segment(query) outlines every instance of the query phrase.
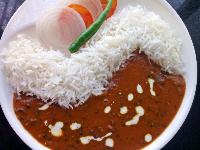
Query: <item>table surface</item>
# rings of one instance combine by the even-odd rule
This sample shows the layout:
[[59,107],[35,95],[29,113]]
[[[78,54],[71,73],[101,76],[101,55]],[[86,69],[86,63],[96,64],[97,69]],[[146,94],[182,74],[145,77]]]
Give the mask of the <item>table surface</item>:
[[[187,119],[180,130],[176,135],[162,150],[200,150],[200,115],[199,117],[200,111],[200,96],[199,71],[198,67],[198,81],[197,90],[195,98],[194,103]],[[176,10],[183,20],[187,27],[193,40],[197,56],[198,65],[199,67],[200,59],[200,0],[167,0]],[[10,126],[5,118],[0,107],[0,150],[14,150],[18,149],[21,150],[30,150],[20,139],[15,133]],[[13,14],[16,10],[25,0],[0,0],[0,37],[7,23]]]

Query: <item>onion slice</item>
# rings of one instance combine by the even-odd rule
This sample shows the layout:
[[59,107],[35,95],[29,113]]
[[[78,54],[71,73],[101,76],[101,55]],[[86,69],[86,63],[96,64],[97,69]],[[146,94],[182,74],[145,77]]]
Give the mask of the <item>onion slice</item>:
[[93,20],[96,20],[103,10],[102,5],[100,1],[101,0],[61,0],[62,4],[68,5],[75,4],[80,5],[84,7],[92,14]]
[[69,53],[68,49],[70,45],[86,28],[85,24],[80,14],[73,9],[65,6],[66,7],[57,7],[48,9],[40,18],[36,24],[36,27],[37,33],[42,41],[48,48],[52,48],[61,50],[62,51],[66,54],[70,54]]

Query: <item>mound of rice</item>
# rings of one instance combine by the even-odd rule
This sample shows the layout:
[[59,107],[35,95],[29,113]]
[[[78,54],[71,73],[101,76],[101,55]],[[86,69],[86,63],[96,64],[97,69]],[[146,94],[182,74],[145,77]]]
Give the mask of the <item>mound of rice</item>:
[[112,78],[112,73],[118,71],[123,63],[132,56],[132,52],[138,49],[146,54],[152,60],[163,67],[163,70],[170,72],[168,73],[182,74],[182,63],[180,55],[181,46],[181,42],[174,34],[169,25],[158,16],[152,12],[150,12],[140,6],[134,7],[128,6],[108,20],[94,37],[87,43],[85,48],[81,48],[80,53],[72,54],[69,58],[64,55],[60,51],[50,50],[43,48],[39,41],[27,35],[19,35],[16,40],[11,42],[8,47],[8,48],[3,51],[2,56],[3,68],[6,74],[8,81],[13,88],[18,93],[22,91],[32,95],[36,95],[45,102],[53,102],[68,108],[73,106],[77,106],[83,103],[92,95],[101,95],[106,88],[109,79]]

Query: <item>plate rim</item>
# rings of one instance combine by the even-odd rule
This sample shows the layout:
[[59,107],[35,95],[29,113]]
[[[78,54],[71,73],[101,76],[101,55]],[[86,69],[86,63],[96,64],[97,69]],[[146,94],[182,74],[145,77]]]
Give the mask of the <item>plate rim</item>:
[[[194,49],[190,50],[194,52],[195,60],[194,60],[195,65],[194,80],[195,84],[193,87],[193,89],[190,96],[191,98],[191,102],[188,101],[187,105],[189,105],[185,111],[185,113],[181,120],[179,118],[179,124],[177,125],[176,126],[172,133],[169,134],[167,140],[161,141],[159,141],[163,143],[159,145],[161,146],[158,146],[154,149],[160,149],[166,145],[178,132],[181,127],[186,119],[188,115],[192,105],[194,101],[195,91],[196,93],[197,79],[197,59],[196,54],[192,40],[188,30],[180,17],[170,4],[167,1],[163,0],[158,0],[161,4],[173,13],[178,20],[179,18],[179,23],[180,21],[187,32],[188,36],[190,40],[189,42],[191,43],[193,48]],[[30,148],[35,149],[35,147],[33,147],[33,142],[32,142],[29,140],[20,136],[21,135],[20,130],[22,129],[16,129],[16,127],[12,122],[12,117],[9,117],[9,115],[5,107],[2,107],[5,104],[1,104],[2,102],[0,99],[0,103],[3,111],[6,118],[13,129],[26,145],[28,145]],[[7,26],[9,26],[12,21],[12,20],[23,7],[28,4],[30,0],[26,0],[18,9],[14,14]],[[46,149],[46,147],[41,144],[33,137],[32,138],[36,141],[37,145],[37,149],[40,144],[41,148],[40,146],[41,149]],[[153,147],[151,145],[156,142],[157,138],[153,143],[144,148],[145,150],[149,150]],[[7,36],[5,35],[4,34],[5,32],[4,32],[1,39],[3,39]],[[173,123],[175,118],[170,122]],[[31,136],[29,132],[29,136],[28,134],[27,137]],[[167,128],[170,126],[169,124]],[[164,130],[162,133],[162,135],[164,131],[165,132]],[[178,112],[176,115],[177,116]],[[6,31],[6,29],[4,30]]]

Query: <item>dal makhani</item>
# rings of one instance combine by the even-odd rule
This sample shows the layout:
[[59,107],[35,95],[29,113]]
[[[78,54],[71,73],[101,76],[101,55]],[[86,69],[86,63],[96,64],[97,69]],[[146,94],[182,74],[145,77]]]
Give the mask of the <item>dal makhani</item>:
[[127,150],[131,149],[135,150],[143,148],[155,140],[167,127],[173,119],[177,112],[180,106],[185,93],[184,68],[181,58],[181,40],[177,37],[168,24],[161,17],[141,6],[127,6],[118,12],[114,13],[117,6],[117,0],[92,0],[89,4],[87,0],[69,1],[63,0],[59,5],[46,11],[36,24],[35,37],[24,32],[16,37],[1,54],[4,71],[8,81],[15,93],[13,101],[16,115],[26,130],[36,139],[45,146],[54,150],[73,150],[77,149],[84,150],[100,150],[104,149]]

